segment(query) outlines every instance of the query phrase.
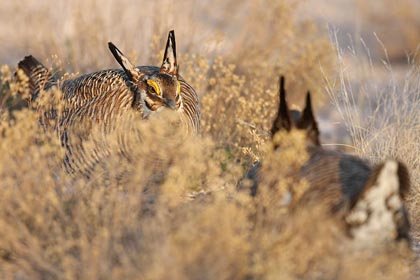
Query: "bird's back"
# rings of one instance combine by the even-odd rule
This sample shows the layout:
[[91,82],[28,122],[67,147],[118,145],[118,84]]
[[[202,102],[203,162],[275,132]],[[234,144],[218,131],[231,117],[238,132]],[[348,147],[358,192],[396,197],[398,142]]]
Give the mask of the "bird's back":
[[109,69],[87,74],[85,74],[73,79],[69,79],[62,82],[61,89],[62,90],[64,99],[72,106],[79,107],[91,101],[100,96],[112,91],[118,91],[122,94],[129,94],[129,87],[128,89],[126,74],[121,69]]
[[355,156],[335,151],[327,150],[318,148],[310,152],[310,158],[301,169],[301,176],[308,181],[310,188],[301,199],[301,203],[306,205],[309,203],[328,203],[334,208],[345,204],[356,199],[363,190],[368,180],[371,173],[371,168],[367,162]]

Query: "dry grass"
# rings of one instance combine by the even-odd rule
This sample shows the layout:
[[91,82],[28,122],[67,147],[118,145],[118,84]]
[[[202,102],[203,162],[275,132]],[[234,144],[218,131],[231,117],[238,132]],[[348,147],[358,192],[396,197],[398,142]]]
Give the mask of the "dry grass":
[[[358,62],[350,66],[342,50],[338,48],[337,53],[339,64],[339,69],[337,78],[333,80],[327,80],[328,91],[348,130],[354,147],[354,152],[363,157],[369,158],[371,162],[378,162],[388,158],[396,158],[402,161],[409,167],[412,184],[412,194],[409,201],[413,221],[418,220],[418,188],[420,181],[420,167],[418,159],[419,150],[416,144],[420,141],[419,119],[417,112],[420,105],[420,69],[412,60],[407,71],[402,73],[393,67],[389,60],[384,60],[381,66],[375,65],[367,51],[361,54],[353,50],[353,58]],[[414,228],[413,233],[418,241],[418,223],[413,223]],[[375,81],[374,77],[379,73],[383,78]],[[383,54],[387,58],[386,49]],[[356,77],[357,83],[353,82]]]
[[[89,179],[69,176],[62,169],[63,151],[55,132],[39,127],[37,112],[22,108],[21,96],[16,92],[23,87],[12,82],[13,67],[1,66],[0,92],[0,279],[325,279],[408,279],[416,270],[413,256],[402,244],[393,244],[379,252],[355,251],[336,218],[330,217],[322,206],[292,211],[285,207],[285,192],[292,191],[298,198],[308,185],[296,176],[305,158],[303,138],[298,135],[282,137],[282,151],[275,154],[265,144],[277,105],[278,75],[287,72],[287,86],[291,103],[301,104],[307,89],[311,89],[320,108],[325,102],[323,79],[328,82],[329,93],[334,97],[360,154],[376,161],[392,155],[402,159],[409,165],[417,189],[418,166],[415,157],[418,124],[415,112],[419,92],[418,69],[413,67],[402,87],[392,80],[389,86],[377,90],[367,79],[359,92],[379,93],[364,100],[361,93],[350,91],[342,56],[336,54],[326,34],[312,22],[299,19],[299,1],[186,1],[179,3],[168,1],[91,1],[28,3],[24,1],[13,1],[0,4],[1,36],[0,64],[15,65],[25,54],[32,53],[57,73],[85,72],[116,66],[106,46],[106,41],[113,41],[134,61],[143,64],[158,64],[168,29],[175,29],[181,73],[199,93],[202,106],[202,136],[186,136],[167,123],[175,121],[169,113],[143,123],[129,114],[117,120],[117,129],[105,137],[94,130],[84,147],[103,146],[107,151]],[[252,161],[261,158],[265,159],[263,193],[255,200],[236,190],[236,184]],[[415,219],[419,198],[414,190],[409,209]],[[334,75],[337,60],[340,76],[334,85]],[[47,109],[51,101],[48,96],[40,103]],[[364,105],[361,115],[353,108]],[[420,231],[414,223],[414,237]],[[377,116],[366,121],[366,114]],[[404,95],[388,94],[400,90]]]
[[[304,137],[284,135],[281,153],[273,154],[267,149],[265,177],[270,185],[277,178],[277,186],[261,188],[266,192],[254,202],[248,194],[236,192],[234,166],[222,167],[219,163],[220,157],[212,140],[199,137],[186,137],[174,128],[164,128],[171,115],[145,122],[128,122],[124,117],[121,122],[142,131],[142,143],[139,147],[136,133],[126,139],[129,158],[120,153],[118,131],[109,135],[106,142],[111,149],[103,164],[97,167],[91,179],[68,177],[61,169],[61,148],[54,134],[41,131],[32,112],[25,110],[16,114],[13,120],[3,122],[1,152],[8,164],[0,166],[2,207],[0,213],[0,226],[2,233],[0,244],[1,259],[0,276],[4,279],[116,279],[244,279],[248,277],[266,279],[327,278],[390,277],[408,275],[412,258],[406,247],[391,244],[387,251],[378,253],[352,251],[350,242],[340,229],[336,221],[330,217],[322,206],[290,212],[282,205],[284,190],[305,188],[305,183],[298,180],[296,174],[306,156],[301,152],[304,146]],[[117,179],[119,174],[124,174],[123,179]]]

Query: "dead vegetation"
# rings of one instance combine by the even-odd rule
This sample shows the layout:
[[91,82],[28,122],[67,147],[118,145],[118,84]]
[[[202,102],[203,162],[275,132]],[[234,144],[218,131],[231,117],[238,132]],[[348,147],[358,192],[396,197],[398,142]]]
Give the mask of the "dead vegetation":
[[[0,51],[1,69],[0,104],[0,279],[347,279],[407,279],[418,271],[413,253],[399,243],[376,252],[351,250],[351,242],[320,204],[304,211],[290,212],[281,203],[285,190],[292,188],[302,191],[308,185],[296,176],[307,157],[300,136],[288,137],[289,145],[274,157],[265,144],[277,106],[278,75],[287,73],[291,103],[299,103],[307,89],[311,89],[318,109],[326,102],[325,84],[345,122],[359,154],[375,162],[391,156],[400,159],[409,166],[414,185],[409,205],[413,223],[413,235],[417,241],[418,177],[417,146],[419,135],[416,111],[420,89],[418,69],[414,66],[402,86],[389,78],[389,85],[373,90],[367,78],[359,90],[349,87],[345,63],[325,32],[312,22],[301,20],[298,15],[299,1],[212,1],[186,1],[178,5],[170,1],[89,1],[28,3],[15,1],[0,4],[1,29],[0,42],[8,41]],[[169,125],[170,114],[144,123],[125,115],[120,121],[120,129],[108,135],[105,142],[108,153],[89,179],[69,176],[62,169],[64,152],[54,131],[46,131],[39,126],[37,112],[24,108],[12,75],[16,62],[29,52],[38,57],[59,74],[72,75],[116,66],[105,44],[113,39],[133,61],[154,65],[161,61],[161,49],[168,30],[176,29],[180,72],[200,95],[202,111],[202,135],[187,137]],[[260,158],[273,159],[266,171],[266,180],[276,182],[275,192],[267,190],[256,200],[236,190],[236,184],[253,161]],[[120,151],[121,135],[125,128],[137,133],[125,134],[126,151]],[[378,93],[365,102],[360,93]],[[112,13],[114,4],[124,8],[121,13]],[[93,143],[86,140],[86,148]]]

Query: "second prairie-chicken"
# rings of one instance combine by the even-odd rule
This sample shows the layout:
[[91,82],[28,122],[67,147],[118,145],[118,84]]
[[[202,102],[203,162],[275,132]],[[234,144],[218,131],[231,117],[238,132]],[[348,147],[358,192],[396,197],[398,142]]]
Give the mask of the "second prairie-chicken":
[[[271,129],[274,154],[280,149],[282,144],[277,141],[276,134],[293,131],[301,131],[306,136],[306,149],[310,157],[299,170],[299,177],[306,179],[309,186],[293,205],[293,209],[303,209],[316,205],[323,205],[328,207],[331,214],[336,214],[342,218],[342,222],[347,234],[360,244],[374,244],[379,241],[408,240],[410,224],[404,201],[410,187],[409,177],[407,169],[401,162],[390,159],[378,165],[373,167],[364,160],[358,157],[340,152],[323,149],[320,144],[318,126],[313,113],[310,93],[307,94],[305,107],[303,111],[289,110],[286,100],[286,93],[283,76],[280,80],[280,100],[278,112]],[[262,171],[269,162],[257,162],[248,172],[246,178],[251,181],[251,194],[257,197],[265,177]],[[293,195],[293,191],[287,195]]]
[[[78,124],[82,119],[92,121],[96,126],[109,127],[118,115],[137,112],[140,118],[146,119],[165,108],[174,111],[179,114],[183,129],[190,133],[195,134],[199,132],[201,115],[197,93],[179,74],[177,61],[175,36],[174,31],[169,31],[164,56],[161,66],[134,66],[113,43],[108,43],[110,50],[123,69],[113,69],[103,70],[75,78],[62,81],[52,75],[50,71],[31,55],[24,58],[18,65],[18,69],[22,70],[29,78],[29,84],[30,102],[36,101],[40,91],[48,92],[51,87],[56,86],[62,91],[64,103],[64,111],[56,121],[62,142],[67,149],[66,162],[70,171],[77,169],[71,162],[77,160],[74,156],[72,139],[76,138],[69,133],[71,127]],[[53,110],[43,115],[52,118],[56,117],[55,111]],[[93,156],[92,162],[98,161],[98,157]]]

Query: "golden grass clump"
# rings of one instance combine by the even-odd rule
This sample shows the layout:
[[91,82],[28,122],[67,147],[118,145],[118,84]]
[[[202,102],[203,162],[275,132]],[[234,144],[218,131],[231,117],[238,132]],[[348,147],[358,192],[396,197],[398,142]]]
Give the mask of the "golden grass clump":
[[13,73],[9,66],[3,64],[0,68],[0,115],[6,116],[4,114],[5,112],[24,107],[26,104],[25,100],[28,98],[28,79],[22,71],[18,71],[15,75],[19,77],[19,81],[15,81],[13,78]]
[[[2,204],[0,212],[0,226],[2,233],[0,244],[0,275],[2,279],[17,277],[24,279],[46,279],[134,278],[143,275],[147,278],[164,279],[171,275],[176,279],[192,278],[207,274],[209,279],[245,274],[248,249],[246,238],[248,231],[247,216],[238,203],[227,198],[236,187],[226,183],[229,179],[224,180],[221,168],[212,157],[213,145],[210,140],[186,136],[170,123],[177,121],[169,113],[146,122],[138,122],[131,116],[127,116],[112,133],[105,135],[93,130],[87,142],[96,141],[95,145],[103,144],[107,151],[102,163],[97,165],[90,179],[74,178],[64,173],[61,167],[63,154],[55,134],[39,126],[37,112],[25,110],[15,112],[9,122],[2,122],[0,185]],[[214,195],[208,196],[207,191],[213,191]],[[122,136],[120,129],[124,129],[126,134]],[[222,253],[226,258],[220,259]]]
[[355,250],[348,237],[344,235],[337,218],[330,215],[324,205],[320,204],[298,209],[287,214],[286,218],[276,225],[282,229],[278,231],[267,231],[265,238],[261,237],[264,246],[260,252],[265,255],[266,259],[263,263],[261,270],[265,272],[262,278],[267,279],[385,279],[409,279],[412,271],[412,263],[415,258],[405,244],[390,243],[388,248],[373,252],[366,250]]
[[[308,155],[305,151],[306,143],[306,134],[302,131],[294,130],[290,133],[281,131],[275,135],[272,143],[265,146],[265,155],[259,175],[259,187],[255,202],[256,212],[253,232],[254,264],[254,273],[265,279],[298,279],[303,277],[312,279],[317,274],[328,280],[336,272],[332,265],[339,266],[338,252],[339,252],[337,227],[326,214],[327,210],[322,204],[312,209],[295,209],[301,195],[307,191],[309,186],[306,181],[299,177],[300,169],[308,159]],[[281,146],[274,150],[275,143]]]
[[[262,200],[271,204],[280,203],[280,206],[287,208],[294,204],[299,200],[301,196],[308,188],[306,181],[300,180],[299,175],[300,169],[310,157],[306,152],[306,136],[305,131],[293,130],[290,132],[282,131],[276,134],[273,139],[266,147],[266,156],[264,156],[263,163],[260,173],[261,180],[259,188],[262,192],[259,197],[267,196]],[[273,206],[265,206],[261,203],[258,203],[259,207],[271,207]],[[273,149],[275,144],[279,145],[279,148]],[[270,192],[279,192],[276,196]],[[295,151],[301,151],[298,153]]]
[[273,141],[280,144],[280,148],[273,150],[273,144],[267,145],[260,173],[258,194],[255,199],[255,211],[250,220],[254,221],[251,235],[253,254],[251,258],[253,275],[258,279],[367,279],[393,279],[398,276],[404,279],[409,279],[414,258],[409,248],[404,242],[391,244],[386,248],[380,247],[374,250],[358,250],[346,233],[342,215],[333,215],[329,204],[319,202],[305,205],[300,202],[301,195],[310,190],[308,183],[300,177],[300,168],[308,159],[308,155],[305,151],[306,143],[305,133],[301,131],[293,131],[289,134],[285,132],[276,133]]
[[371,251],[367,250],[357,250],[351,239],[346,235],[341,214],[333,215],[329,205],[322,202],[307,204],[298,203],[304,192],[310,191],[310,187],[306,181],[299,178],[299,170],[308,159],[308,154],[304,152],[306,141],[305,133],[301,131],[293,131],[289,134],[282,132],[276,134],[273,141],[279,144],[280,148],[267,154],[261,170],[261,192],[257,200],[257,219],[255,232],[270,235],[262,239],[264,248],[261,252],[267,254],[264,263],[266,273],[263,278],[272,279],[298,279],[302,278],[309,279],[392,279],[396,277],[409,280],[411,263],[414,258],[407,245],[403,243],[390,244],[388,248],[381,247]]
[[404,259],[391,255],[382,262],[375,259],[379,269],[373,269],[371,263],[358,262],[360,256],[352,258],[339,241],[348,241],[334,219],[328,216],[324,208],[290,210],[283,196],[292,189],[296,197],[308,187],[298,176],[300,168],[307,158],[303,150],[305,142],[301,135],[278,134],[283,147],[275,152],[268,146],[262,171],[261,194],[254,201],[247,193],[237,192],[234,181],[236,164],[224,165],[220,162],[229,162],[210,138],[186,135],[177,128],[177,117],[170,111],[144,122],[129,114],[116,121],[115,129],[107,134],[93,130],[85,143],[94,142],[107,150],[100,164],[96,165],[90,178],[69,176],[61,169],[63,153],[55,133],[39,126],[38,113],[28,110],[14,111],[9,121],[2,121],[1,139],[0,194],[2,205],[0,209],[0,278],[5,279],[90,279],[94,278],[129,279],[140,277],[146,279],[201,279],[290,278],[333,278],[355,261],[361,275],[368,277],[382,271],[384,263],[401,262],[386,268],[401,274],[406,271]]

